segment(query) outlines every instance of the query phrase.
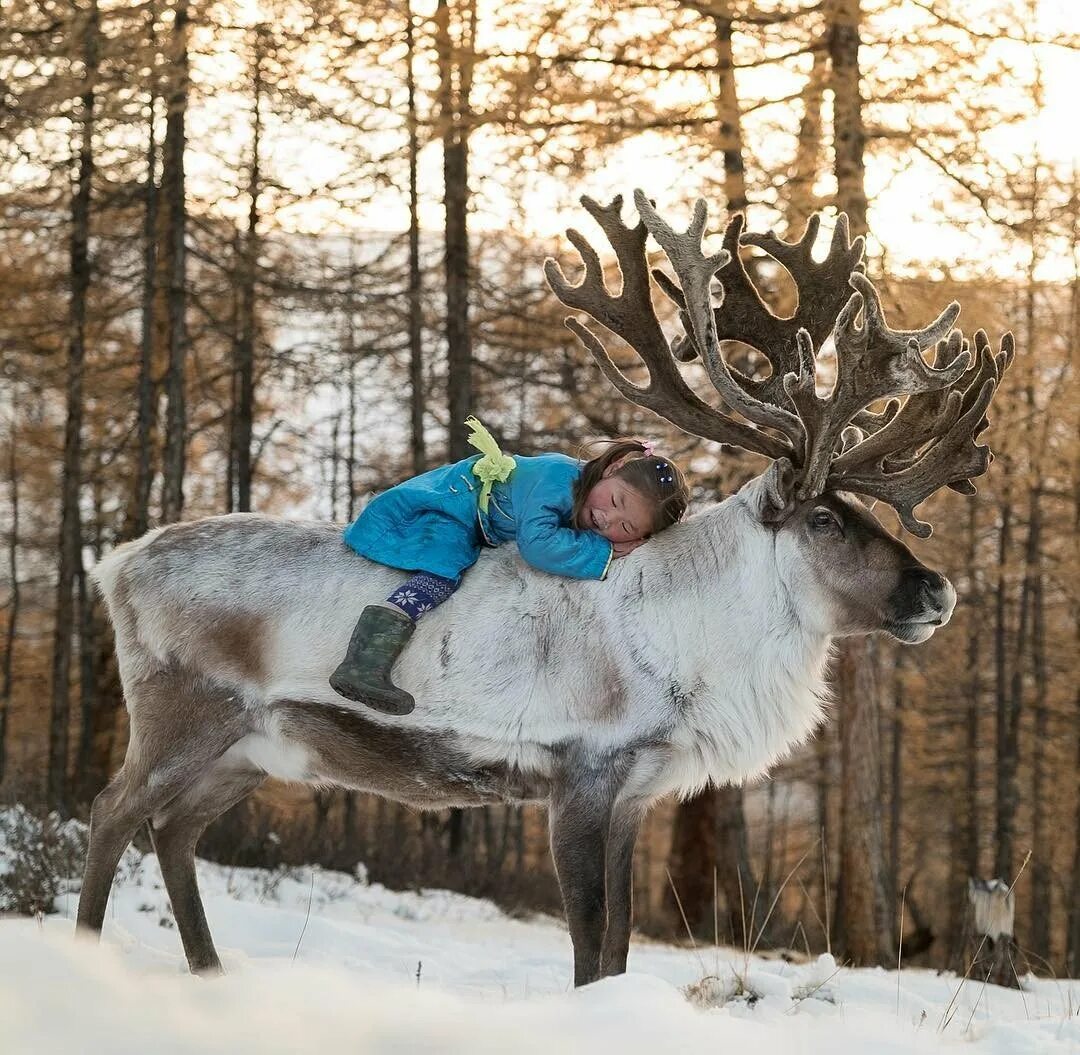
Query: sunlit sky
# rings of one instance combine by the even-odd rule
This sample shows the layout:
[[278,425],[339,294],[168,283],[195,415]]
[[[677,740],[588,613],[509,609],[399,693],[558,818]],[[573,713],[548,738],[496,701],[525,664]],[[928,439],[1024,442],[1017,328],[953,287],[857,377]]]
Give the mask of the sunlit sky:
[[[576,200],[583,192],[603,199],[642,185],[673,216],[717,177],[717,170],[705,175],[674,152],[670,134],[642,133],[603,153],[594,169],[571,185],[565,178],[536,169],[512,181],[501,177],[491,146],[497,134],[482,130],[473,137],[472,177],[474,230],[510,228],[536,238],[538,255],[549,252],[566,226],[589,224]],[[979,270],[989,267],[1001,273],[1027,268],[1025,247],[982,219],[978,207],[931,163],[913,150],[896,159],[891,152],[870,150],[866,175],[874,249],[887,249],[891,268],[918,267],[930,259]],[[1004,63],[1014,74],[1023,97],[1039,63],[1043,87],[1043,110],[1024,121],[992,130],[982,140],[1007,170],[1023,171],[1036,150],[1044,165],[1068,176],[1080,163],[1076,113],[1080,90],[1080,59],[1077,52],[1050,44],[1033,47],[1003,38],[990,45],[987,57]],[[356,164],[345,145],[320,139],[307,126],[287,125],[272,115],[267,119],[268,168],[289,187],[315,186]],[[315,233],[352,228],[402,229],[408,224],[407,203],[399,190],[383,190],[361,208],[345,209],[325,195],[280,208],[274,221],[282,230]],[[203,129],[194,115],[196,138],[216,139],[215,153],[238,156],[247,137],[247,100],[215,89],[242,74],[242,59],[227,51],[214,53],[195,74],[203,92]],[[781,171],[789,161],[802,104],[787,102],[754,110],[744,121],[745,148],[763,168]],[[809,59],[799,65],[774,65],[737,71],[740,99],[780,98],[798,91],[805,80]],[[425,148],[420,158],[421,222],[427,229],[442,229],[441,158],[437,142]],[[1031,35],[1050,40],[1080,32],[1080,0],[1039,0]],[[875,28],[912,33],[934,22],[931,15],[903,3],[892,12],[875,16]],[[653,95],[658,103],[693,106],[707,87],[673,76]],[[964,22],[977,32],[992,32],[992,0],[954,2],[940,9],[965,13]],[[1065,278],[1073,272],[1072,246],[1044,245],[1040,278]],[[194,183],[214,183],[221,163],[195,150],[188,160]],[[859,56],[863,69],[893,60],[887,47],[866,45]],[[237,21],[250,24],[261,16],[258,0],[237,0]],[[778,219],[768,206],[754,205],[751,185],[751,225],[770,225]],[[220,209],[238,216],[247,210],[246,200],[236,196],[234,181],[231,195],[222,195]],[[417,15],[428,16],[434,7],[432,0],[413,0]],[[400,70],[385,64],[374,76],[400,77]],[[713,231],[722,227],[722,201],[714,210]],[[479,48],[492,45],[483,39],[485,20],[481,12]],[[827,195],[830,188],[827,174],[817,190]],[[1016,104],[1000,86],[998,99]]]

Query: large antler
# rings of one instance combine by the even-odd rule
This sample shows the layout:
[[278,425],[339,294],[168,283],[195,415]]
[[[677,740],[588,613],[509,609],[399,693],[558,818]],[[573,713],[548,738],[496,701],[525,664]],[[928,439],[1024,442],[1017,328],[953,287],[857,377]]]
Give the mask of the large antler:
[[[641,191],[634,192],[641,223],[631,229],[620,222],[621,196],[604,208],[584,197],[582,202],[613,244],[623,277],[623,289],[617,298],[606,291],[597,253],[576,230],[567,233],[586,265],[582,283],[571,287],[552,260],[544,266],[550,284],[563,303],[585,311],[632,346],[649,367],[650,385],[640,389],[616,368],[596,335],[572,319],[566,320],[616,387],[635,403],[652,409],[684,430],[793,462],[795,495],[802,500],[829,490],[850,490],[894,505],[906,529],[925,538],[932,529],[914,516],[914,508],[942,486],[973,494],[972,478],[986,471],[992,454],[974,441],[987,424],[986,409],[1014,354],[1011,334],[1006,334],[996,355],[982,330],[975,335],[975,360],[953,325],[961,309],[953,302],[926,328],[910,331],[889,328],[875,288],[862,271],[863,239],[850,240],[845,216],[840,216],[827,257],[819,263],[811,256],[820,221],[815,216],[798,242],[787,243],[773,234],[743,234],[741,216],[728,223],[722,251],[706,257],[701,246],[707,215],[706,203],[698,201],[686,232],[677,232],[661,218]],[[798,289],[799,305],[791,319],[778,318],[762,301],[737,254],[740,244],[758,246],[789,271]],[[653,310],[644,244],[651,233],[667,255],[679,283],[654,270],[659,285],[679,307],[686,336],[669,346]],[[691,359],[698,352],[712,383],[727,404],[751,424],[745,424],[703,403],[686,387],[674,359]],[[733,339],[762,351],[773,369],[769,377],[758,380],[734,370],[722,355],[721,341]],[[816,352],[832,334],[836,351],[836,376],[830,393],[818,395]],[[722,279],[723,299],[714,310],[710,286],[714,277]],[[933,366],[922,356],[934,347]]]
[[[610,294],[605,285],[602,266],[595,250],[578,231],[571,229],[566,234],[582,258],[586,274],[577,286],[568,282],[555,260],[545,260],[545,275],[554,293],[566,306],[583,311],[626,342],[638,354],[649,370],[649,384],[643,388],[631,382],[615,365],[598,336],[576,320],[568,317],[566,324],[590,352],[607,379],[630,401],[653,411],[690,434],[738,446],[774,459],[791,454],[788,444],[709,406],[690,389],[680,372],[651,303],[649,271],[644,246],[649,233],[642,222],[630,228],[620,218],[623,197],[617,196],[605,207],[584,196],[581,203],[600,226],[615,252],[623,282],[619,295]],[[725,254],[715,259],[717,268],[728,259]]]

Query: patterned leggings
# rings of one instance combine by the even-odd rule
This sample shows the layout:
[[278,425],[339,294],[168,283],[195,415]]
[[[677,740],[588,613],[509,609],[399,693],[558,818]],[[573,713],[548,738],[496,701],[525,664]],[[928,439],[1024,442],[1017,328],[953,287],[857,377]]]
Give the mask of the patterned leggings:
[[388,602],[401,610],[414,622],[424,613],[433,609],[447,599],[460,585],[461,577],[454,579],[445,578],[431,573],[420,572],[410,578],[387,598]]

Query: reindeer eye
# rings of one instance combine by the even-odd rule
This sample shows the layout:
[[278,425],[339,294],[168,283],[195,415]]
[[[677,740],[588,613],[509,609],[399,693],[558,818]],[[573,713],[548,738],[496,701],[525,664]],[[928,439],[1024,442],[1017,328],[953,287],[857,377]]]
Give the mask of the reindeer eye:
[[819,507],[812,512],[811,517],[811,523],[813,527],[823,529],[834,528],[839,529],[840,525],[838,519],[832,511],[823,507]]

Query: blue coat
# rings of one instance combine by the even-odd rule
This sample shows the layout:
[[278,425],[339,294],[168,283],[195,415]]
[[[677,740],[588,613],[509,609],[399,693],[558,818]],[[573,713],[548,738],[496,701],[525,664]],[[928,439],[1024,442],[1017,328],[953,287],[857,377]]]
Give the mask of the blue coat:
[[572,489],[581,472],[581,463],[563,454],[546,454],[533,457],[515,457],[516,465],[508,480],[493,486],[486,515],[478,507],[480,483],[469,470],[480,454],[412,478],[374,497],[344,534],[344,541],[358,553],[378,563],[410,571],[424,571],[454,580],[477,560],[482,546],[515,540],[522,558],[533,567],[556,575],[586,579],[603,579],[612,558],[612,544],[596,532],[572,528]]

